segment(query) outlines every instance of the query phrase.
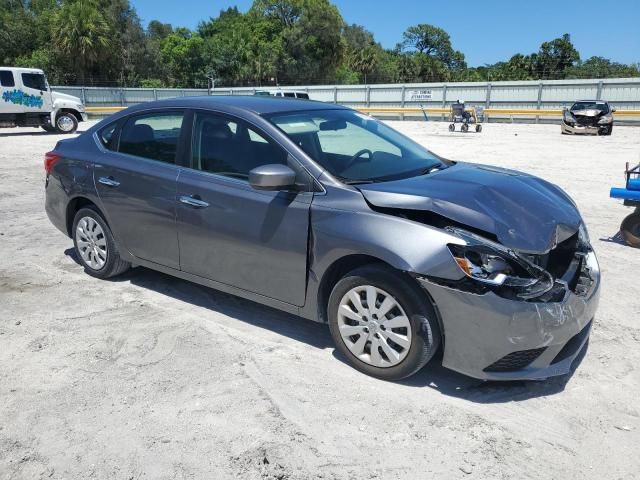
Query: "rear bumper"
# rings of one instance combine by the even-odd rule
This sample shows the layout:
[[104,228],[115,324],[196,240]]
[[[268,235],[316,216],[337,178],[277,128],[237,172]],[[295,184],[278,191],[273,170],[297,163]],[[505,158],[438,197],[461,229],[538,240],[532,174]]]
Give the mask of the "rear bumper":
[[588,341],[592,322],[598,305],[600,285],[600,273],[596,257],[592,251],[587,258],[586,266],[592,281],[586,294],[580,296],[568,289],[562,301],[553,303],[516,301],[503,298],[491,293],[480,295],[465,292],[422,281],[424,287],[432,297],[440,313],[444,332],[444,366],[467,375],[484,380],[539,380],[568,373],[574,360],[578,357]]

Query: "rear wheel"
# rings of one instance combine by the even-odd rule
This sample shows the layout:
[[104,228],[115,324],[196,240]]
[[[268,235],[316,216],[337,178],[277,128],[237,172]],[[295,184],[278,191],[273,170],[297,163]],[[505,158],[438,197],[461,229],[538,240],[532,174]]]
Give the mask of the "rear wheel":
[[482,125],[478,124],[477,126],[476,124],[476,132],[479,133],[482,131]]
[[411,279],[389,267],[378,265],[371,265],[354,270],[338,282],[331,293],[328,308],[330,330],[337,348],[355,368],[369,375],[386,380],[398,380],[412,375],[422,368],[434,355],[440,343],[440,331],[434,310],[423,291]]
[[631,246],[636,248],[640,248],[640,211],[636,211],[624,219],[621,225],[621,232],[627,244]]
[[91,207],[86,207],[79,210],[75,215],[72,230],[75,250],[78,258],[82,264],[86,273],[95,277],[105,279],[121,274],[131,267],[130,263],[121,259],[114,239],[109,227],[98,211]]
[[451,123],[453,124],[450,124],[448,128],[450,132],[456,131],[455,130],[455,124]]
[[77,130],[78,126],[78,121],[74,114],[67,112],[62,112],[56,116],[55,127],[58,132],[64,134],[69,134],[73,133]]

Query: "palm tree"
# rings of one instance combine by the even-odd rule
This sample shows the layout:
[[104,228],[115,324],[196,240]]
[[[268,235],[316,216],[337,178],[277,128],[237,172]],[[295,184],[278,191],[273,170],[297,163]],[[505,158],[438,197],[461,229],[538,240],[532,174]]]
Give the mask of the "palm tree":
[[91,71],[93,67],[108,50],[111,44],[111,28],[99,9],[95,0],[66,0],[54,18],[52,33],[54,45],[63,53],[68,55],[81,83],[85,83],[86,74]]

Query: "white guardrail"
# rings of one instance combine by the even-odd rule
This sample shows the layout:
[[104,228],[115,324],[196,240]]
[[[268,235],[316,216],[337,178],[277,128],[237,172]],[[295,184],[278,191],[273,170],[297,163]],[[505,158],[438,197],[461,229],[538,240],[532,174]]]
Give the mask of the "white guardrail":
[[214,95],[252,95],[256,90],[280,88],[306,91],[313,100],[343,104],[382,117],[415,119],[423,116],[423,108],[429,120],[446,119],[450,104],[458,100],[464,101],[467,105],[482,109],[486,121],[559,121],[562,108],[580,99],[608,100],[617,111],[616,116],[617,121],[640,124],[640,78],[624,79],[551,80],[535,81],[441,83],[363,85],[342,85],[271,87],[225,87],[212,90],[202,89],[166,89],[99,87],[53,87],[53,90],[81,97],[90,113],[105,114],[131,105],[153,100],[187,96]]

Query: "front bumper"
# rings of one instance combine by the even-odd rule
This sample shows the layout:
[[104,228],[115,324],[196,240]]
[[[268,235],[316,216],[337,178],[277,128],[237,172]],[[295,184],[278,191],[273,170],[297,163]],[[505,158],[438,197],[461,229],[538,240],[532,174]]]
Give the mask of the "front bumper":
[[598,305],[600,285],[600,272],[595,254],[591,251],[585,259],[583,271],[587,269],[591,280],[587,291],[580,295],[568,289],[560,302],[541,302],[508,300],[491,292],[481,295],[469,293],[435,284],[424,279],[420,282],[433,299],[440,313],[444,335],[444,349],[443,366],[470,376],[485,380],[539,380],[568,373],[575,359],[585,347],[589,337],[592,322]]
[[608,129],[611,124],[612,123],[595,126],[589,126],[571,125],[567,124],[563,119],[561,125],[561,129],[562,133],[569,134],[581,134],[596,135],[600,134]]
[[88,121],[88,116],[86,112],[80,112],[81,120],[85,122]]

